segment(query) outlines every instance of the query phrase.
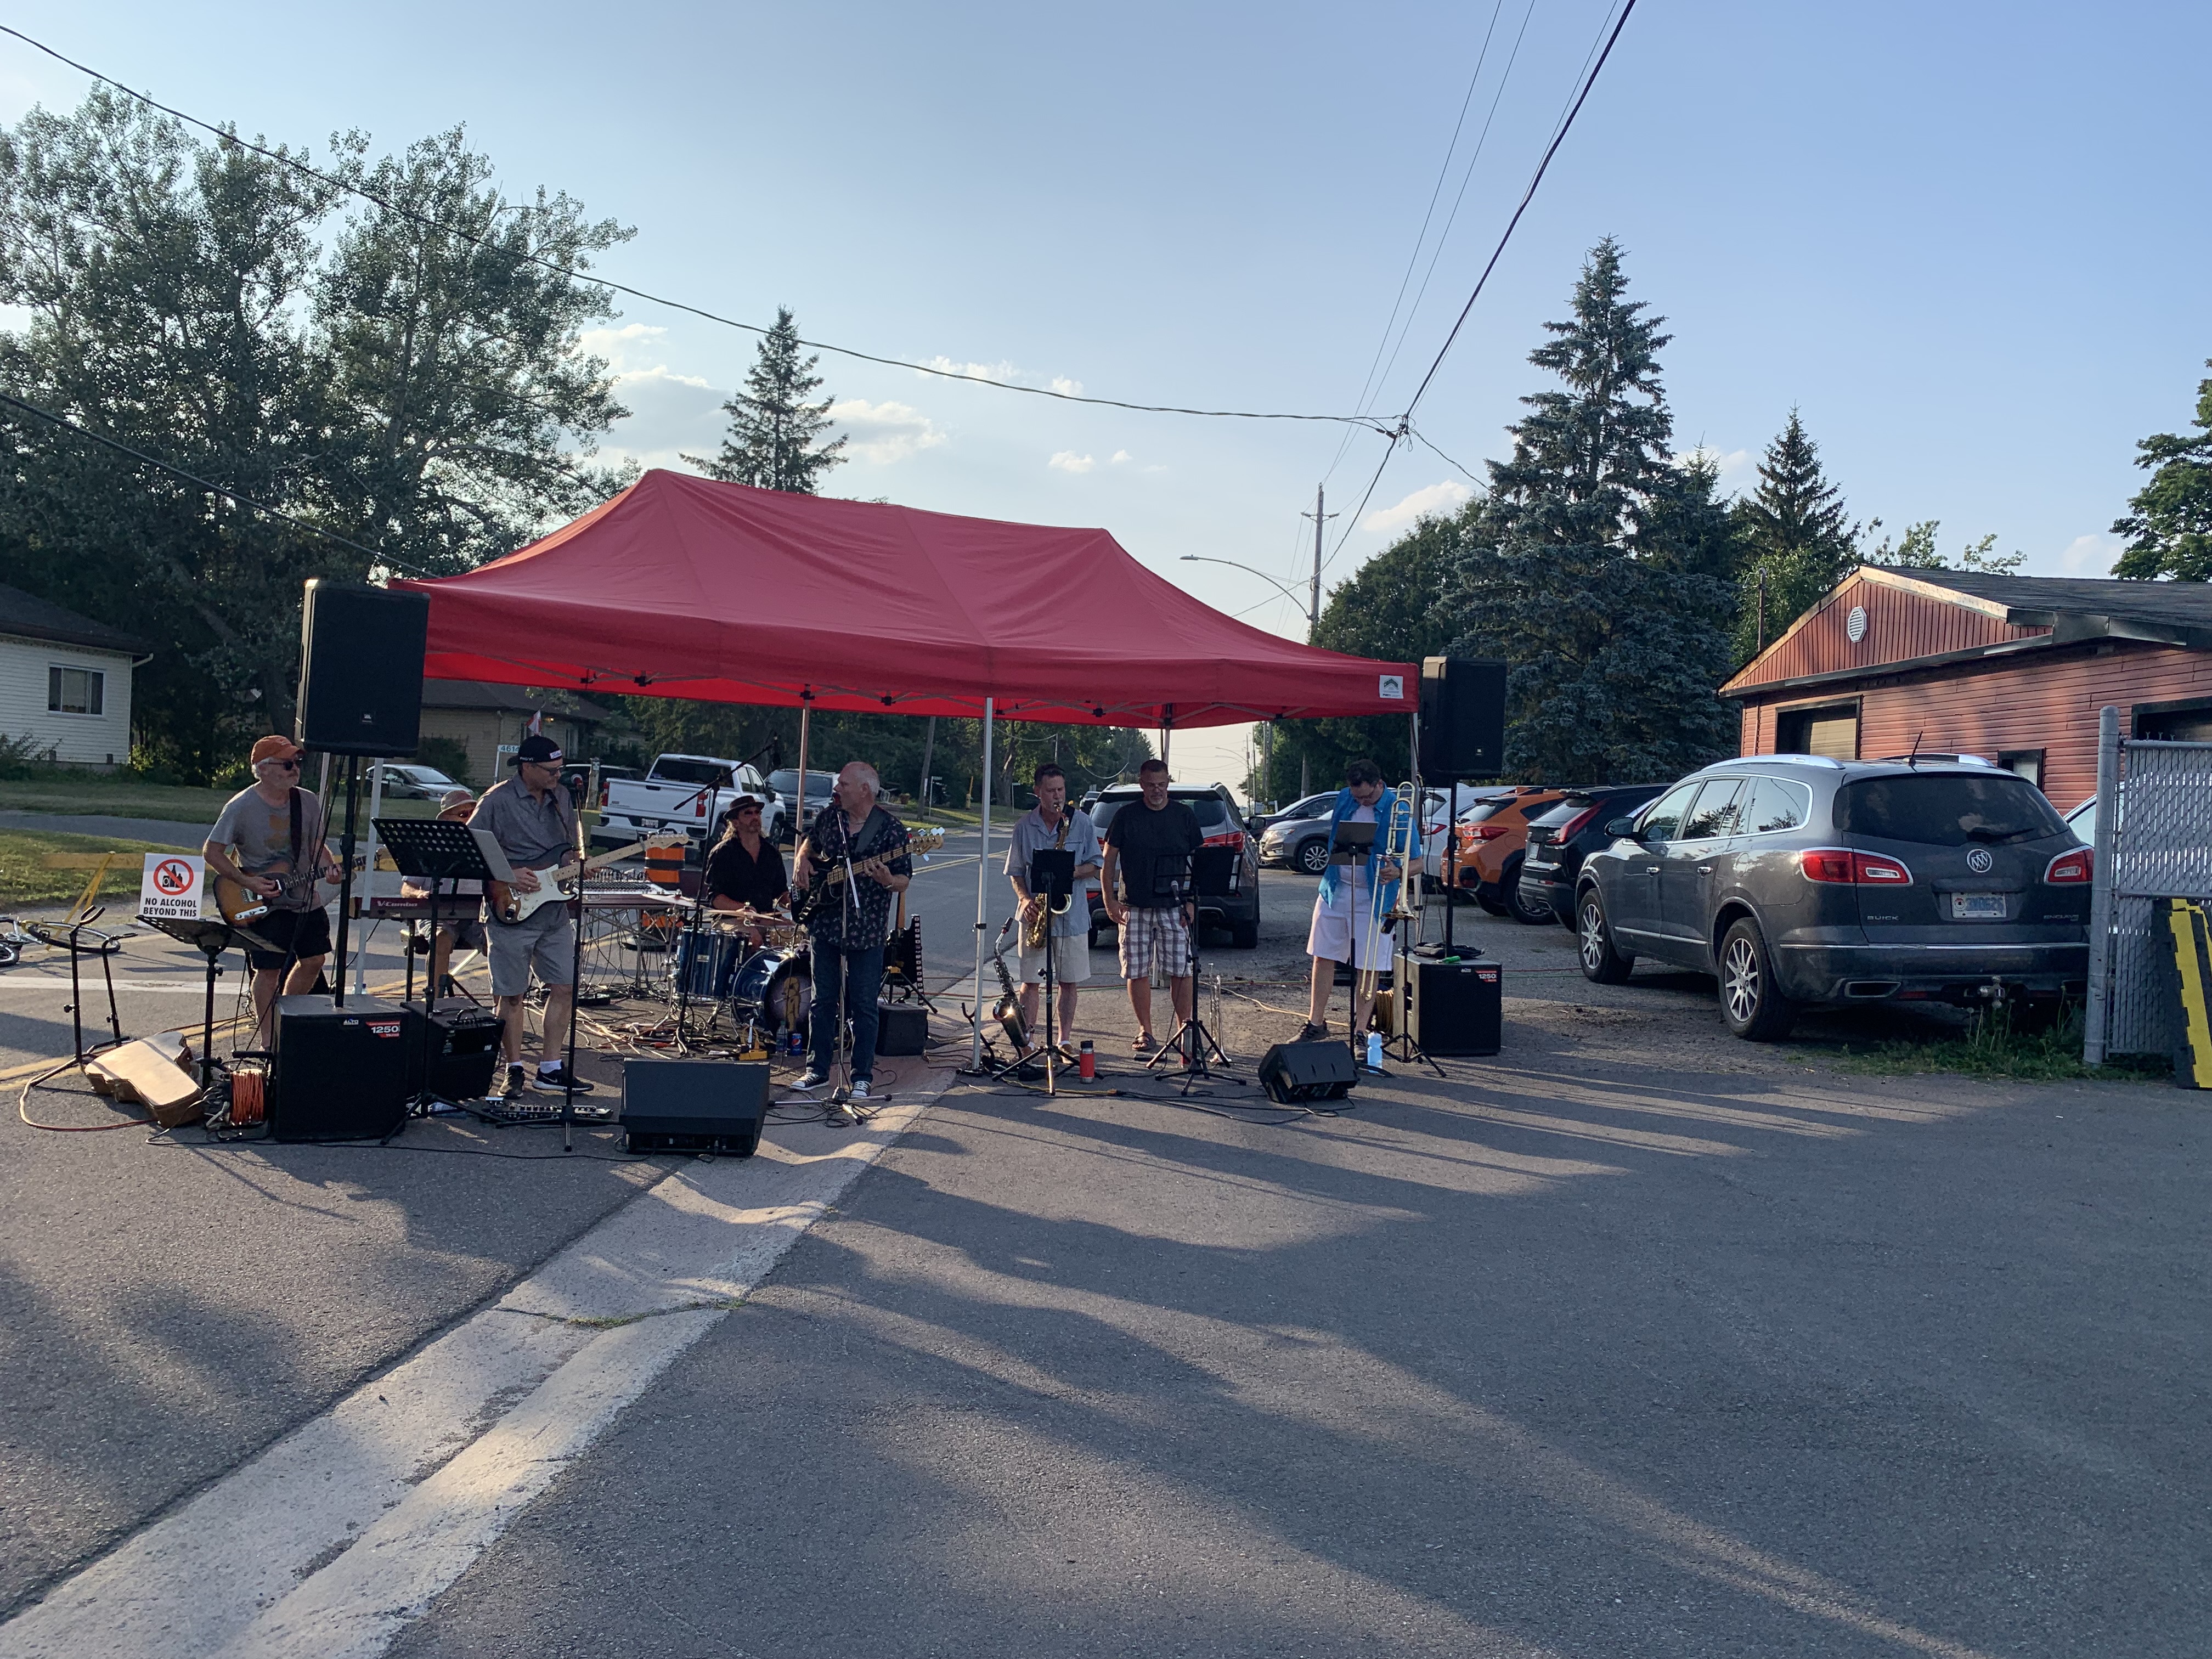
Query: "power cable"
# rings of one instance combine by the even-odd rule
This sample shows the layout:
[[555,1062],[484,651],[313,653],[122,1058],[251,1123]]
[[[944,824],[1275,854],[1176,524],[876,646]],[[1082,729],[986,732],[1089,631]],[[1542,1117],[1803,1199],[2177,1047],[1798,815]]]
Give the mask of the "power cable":
[[[235,131],[198,118],[141,93],[10,26],[0,24],[0,32],[143,105],[215,136],[218,140],[291,168],[331,188],[350,193],[428,230],[565,277],[695,316],[708,322],[764,337],[770,330],[624,283],[591,275],[537,254],[497,246],[470,232],[417,212],[346,179],[324,172],[287,153],[240,138]],[[1143,412],[1176,414],[1200,417],[1334,423],[1384,431],[1382,424],[1368,416],[1212,409],[1144,404],[1029,386],[926,363],[888,357],[830,343],[801,338],[797,343],[806,349],[950,380],[957,380],[1066,402]]]

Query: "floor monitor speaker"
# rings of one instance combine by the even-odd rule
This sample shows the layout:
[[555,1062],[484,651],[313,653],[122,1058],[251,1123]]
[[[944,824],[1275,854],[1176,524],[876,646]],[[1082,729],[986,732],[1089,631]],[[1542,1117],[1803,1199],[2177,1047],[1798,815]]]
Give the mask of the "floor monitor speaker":
[[1325,1040],[1275,1044],[1266,1052],[1257,1067],[1259,1081],[1270,1099],[1282,1105],[1344,1099],[1357,1080],[1357,1067],[1346,1043]]
[[417,750],[427,637],[428,595],[335,583],[316,579],[307,582],[302,621],[302,656],[295,735],[300,743],[321,751],[391,758],[413,756]]
[[1456,957],[1437,959],[1414,955],[1406,981],[1405,1030],[1423,1051],[1433,1056],[1487,1056],[1499,1053],[1502,1037],[1502,970],[1498,962]]
[[1420,731],[1419,768],[1425,782],[1442,785],[1458,779],[1496,777],[1503,770],[1508,663],[1501,659],[1432,657],[1424,659],[1419,710]]
[[626,1060],[623,1067],[623,1097],[621,1119],[627,1150],[713,1152],[744,1158],[756,1152],[768,1106],[770,1070],[767,1063],[650,1058]]
[[927,1044],[927,1011],[918,1003],[878,1003],[879,1022],[877,1052],[881,1056],[904,1057],[921,1055]]
[[301,994],[279,996],[275,1004],[273,1042],[275,1059],[268,1081],[265,1113],[271,1139],[281,1141],[382,1139],[397,1131],[406,1121],[410,1049],[405,1039],[412,1023],[400,1006],[376,999],[356,997],[339,1008],[328,998]]

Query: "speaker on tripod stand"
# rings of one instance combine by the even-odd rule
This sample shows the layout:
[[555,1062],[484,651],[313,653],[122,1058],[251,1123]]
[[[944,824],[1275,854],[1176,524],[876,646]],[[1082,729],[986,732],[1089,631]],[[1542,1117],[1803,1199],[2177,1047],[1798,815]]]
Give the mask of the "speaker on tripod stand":
[[392,758],[410,757],[417,751],[427,636],[428,595],[313,580],[305,584],[301,668],[296,716],[295,740],[309,748],[333,754]]
[[1424,781],[1435,786],[1468,779],[1495,778],[1503,769],[1508,663],[1502,659],[1431,657],[1423,661],[1419,710],[1420,731],[1419,765]]

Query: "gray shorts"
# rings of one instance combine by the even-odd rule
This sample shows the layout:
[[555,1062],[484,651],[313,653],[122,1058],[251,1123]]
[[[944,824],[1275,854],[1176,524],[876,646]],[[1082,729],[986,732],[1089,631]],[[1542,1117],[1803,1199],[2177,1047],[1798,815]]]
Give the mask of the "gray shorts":
[[492,989],[495,997],[520,996],[527,994],[533,968],[539,982],[550,987],[572,983],[575,937],[566,904],[556,902],[541,906],[532,916],[513,926],[492,921],[486,926]]

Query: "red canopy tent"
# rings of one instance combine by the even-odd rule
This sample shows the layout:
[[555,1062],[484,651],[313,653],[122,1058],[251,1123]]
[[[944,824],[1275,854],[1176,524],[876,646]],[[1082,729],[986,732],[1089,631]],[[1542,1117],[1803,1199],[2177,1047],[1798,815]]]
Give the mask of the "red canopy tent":
[[1009,718],[1181,728],[1261,719],[1413,713],[1418,666],[1356,658],[1290,641],[1218,613],[1144,567],[1103,530],[1036,526],[759,489],[657,470],[599,508],[515,554],[459,576],[392,584],[430,595],[428,674],[436,678],[656,695],[741,703],[950,715]]

